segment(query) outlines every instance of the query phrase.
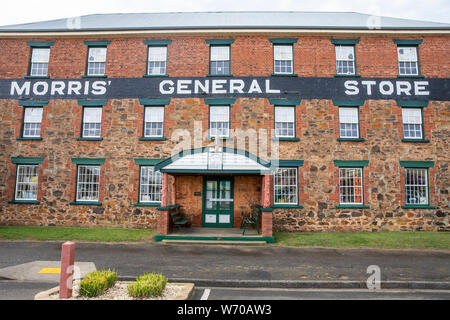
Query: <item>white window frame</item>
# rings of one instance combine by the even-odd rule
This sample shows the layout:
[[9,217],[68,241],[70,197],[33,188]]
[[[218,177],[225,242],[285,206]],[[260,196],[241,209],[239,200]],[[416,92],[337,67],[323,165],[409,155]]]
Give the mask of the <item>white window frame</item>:
[[[420,140],[424,139],[423,132],[424,134],[423,122],[423,118],[422,109],[420,108],[402,108],[402,118],[403,138],[406,139],[416,140]],[[407,137],[405,134],[406,130],[405,129],[405,125],[411,125],[415,126],[419,125],[420,127],[420,136],[418,137]],[[410,120],[415,117],[413,116],[408,115],[409,112],[414,112],[413,111],[419,114],[420,116],[420,122]],[[417,132],[417,129],[412,131]],[[410,131],[412,130],[407,130]]]
[[[429,205],[429,189],[428,172],[428,168],[410,168],[404,167],[404,183],[405,205],[422,205],[426,206]],[[425,202],[423,203],[415,202],[414,204],[408,201],[412,198],[408,198],[408,188],[413,189],[412,191],[419,193],[418,189],[425,188]],[[415,174],[413,174],[412,183],[407,184],[407,176],[409,171],[415,171]],[[424,180],[424,184],[420,184],[419,181],[422,179],[423,182]],[[420,202],[420,197],[418,197],[418,198]]]
[[[30,68],[29,75],[35,77],[44,77],[48,76],[48,70],[50,55],[50,47],[31,47]],[[47,51],[47,59],[40,61],[35,61],[36,57],[35,58],[35,53],[38,53],[38,51],[45,51],[43,50]],[[37,70],[42,71],[40,70],[45,70],[45,74],[44,72],[37,72]],[[43,68],[33,68],[38,66],[41,67],[45,67]]]
[[[419,75],[419,66],[418,47],[416,46],[398,46],[397,49],[398,63],[398,67],[399,75],[404,76],[415,76]],[[415,60],[413,59],[401,59],[400,52],[403,49],[414,49],[415,53]],[[401,63],[415,63],[416,73],[402,73]]]
[[[24,107],[23,124],[22,133],[22,137],[27,138],[40,138],[41,136],[41,129],[43,113],[43,108],[41,107]],[[29,116],[33,117],[33,115],[28,114],[28,111],[32,112],[37,110],[41,110],[40,111],[39,121],[29,121]],[[25,132],[30,131],[37,132],[37,134],[28,134]],[[27,125],[36,126],[33,129],[27,128]]]
[[[77,167],[76,195],[76,202],[98,202],[100,195],[101,169],[100,165],[86,165],[79,164]],[[94,171],[94,174],[92,175],[92,179],[90,178],[84,181],[80,181],[80,169],[82,168],[89,169]],[[94,191],[96,196],[87,198],[80,198],[80,194],[84,192],[80,190],[80,185],[88,185],[87,193],[92,193],[92,195]],[[96,176],[98,177],[98,181],[94,181]],[[98,186],[96,192],[95,189],[94,185]]]
[[[298,185],[299,187],[298,178],[298,167],[280,167],[277,168],[273,178],[273,197],[274,205],[280,206],[287,205],[287,206],[292,205],[298,205],[299,200],[298,193]],[[295,202],[278,202],[280,198],[276,197],[279,196],[288,198],[293,194],[289,193],[277,193],[277,190],[283,190],[283,188],[295,188]],[[285,176],[280,179],[283,180],[288,180],[293,177],[295,177],[295,184],[289,184],[283,183],[283,181],[279,184],[277,184],[277,177],[283,171],[287,172],[292,171],[287,177]],[[293,171],[296,174],[292,174]]]
[[[339,201],[340,205],[363,205],[364,201],[364,186],[363,179],[364,181],[363,172],[363,167],[339,167]],[[342,172],[345,170],[349,170],[360,171],[360,177],[354,176],[352,185],[343,185],[341,180],[347,178],[342,176]],[[361,200],[360,202],[354,201],[355,202],[347,201],[343,201],[343,197],[352,197],[356,198],[356,188],[360,188],[360,196]],[[342,194],[342,189],[349,189],[353,187],[353,193]],[[355,182],[356,178],[360,178],[360,183],[358,186]]]
[[[39,168],[38,164],[17,164],[16,173],[16,181],[14,197],[15,201],[37,201],[38,190],[39,172]],[[26,192],[32,196],[27,198],[25,197],[17,197],[20,193],[24,194],[25,192],[23,186],[28,186],[29,190],[33,190],[36,192]],[[21,170],[23,173],[23,170],[27,170],[27,173],[30,173],[30,175],[26,175],[20,174]],[[28,181],[20,180],[21,176],[23,178],[27,177]],[[32,175],[34,170],[36,170],[36,175]]]
[[[355,50],[355,46],[353,45],[337,45],[339,44],[335,45],[335,50],[336,70],[336,74],[341,75],[355,75],[356,73],[356,63]],[[343,48],[350,48],[352,49],[353,59],[348,59],[350,58],[344,59],[338,59],[338,51],[342,49]],[[352,62],[352,64],[353,72],[349,73],[351,72],[345,73],[339,72],[339,63],[342,62]]]
[[[166,75],[167,73],[167,46],[148,46],[148,50],[147,69],[147,75]],[[150,72],[150,64],[153,63],[164,63],[164,72],[158,72],[160,73],[154,72]],[[164,51],[162,55],[161,54],[157,55],[160,60],[151,60],[151,59],[156,56],[154,54],[153,56],[151,51],[157,51],[155,50],[160,50]],[[159,70],[161,70],[161,67],[159,67]]]
[[[274,109],[274,119],[275,137],[278,138],[295,138],[296,136],[296,111],[295,106],[275,106]],[[293,112],[292,117],[293,115],[292,121],[276,121],[279,120],[279,116],[277,116],[278,111],[282,111],[280,110],[292,110]],[[277,124],[292,124],[292,129],[293,129],[292,135],[288,135],[290,134],[285,135],[279,134],[281,128],[277,128]],[[290,130],[291,128],[287,127],[286,130]],[[283,129],[282,127],[281,130]]]
[[[227,105],[211,105],[209,109],[209,137],[212,138],[226,138],[230,136],[230,118],[231,106]],[[227,110],[228,119],[225,121],[213,121],[211,120],[213,115],[213,110],[225,109],[225,107],[228,111]],[[226,131],[226,134],[217,134],[218,128],[213,128],[212,126],[213,122],[215,124],[227,124],[227,126],[223,126],[223,127],[219,129]]]
[[[291,44],[284,45],[278,44],[274,44],[273,53],[274,57],[273,58],[274,67],[273,65],[274,74],[293,74],[294,72],[293,59],[294,59],[293,52],[293,45]],[[276,70],[276,61],[290,61],[290,67],[291,71],[290,72],[288,71],[284,72]],[[290,53],[290,59],[285,59],[279,58],[277,54],[282,53],[276,51],[281,50],[281,47],[286,48],[284,47],[289,47],[291,52]]]
[[[144,129],[143,136],[146,137],[152,138],[163,137],[164,135],[164,129],[165,111],[165,107],[163,106],[145,106],[144,109],[144,126],[143,131]],[[148,116],[147,110],[149,110],[161,112],[161,108],[162,110],[162,120],[158,121],[147,121],[147,114]],[[151,126],[154,124],[160,124],[162,128],[161,129],[161,135],[153,134],[146,135],[147,129],[147,125]],[[152,131],[152,129],[156,130],[160,128],[151,128]]]
[[[89,76],[104,76],[106,72],[107,47],[105,46],[89,46],[88,49],[88,56],[87,61],[86,74]],[[100,59],[101,55],[100,57],[93,56],[94,60],[90,61],[91,54],[91,50],[96,50],[98,49],[103,49],[105,50],[104,59]],[[104,71],[96,73],[91,71],[91,66],[93,66],[92,69],[94,71],[98,69]],[[96,66],[100,66],[100,64],[103,64],[101,68],[94,67]],[[91,65],[93,64],[98,64],[96,65]]]
[[[360,139],[359,108],[357,107],[339,107],[339,134],[340,138],[349,139]],[[356,124],[356,130],[357,136],[341,134],[343,133],[343,132],[341,128],[341,125],[353,125]],[[356,110],[356,119],[352,118],[349,122],[343,122],[345,118],[350,115],[344,115],[345,111],[350,111],[355,112]],[[345,129],[344,133],[348,131],[349,130]],[[351,128],[350,131],[353,131],[353,128]]]
[[[154,166],[146,166],[142,165],[140,168],[139,194],[139,203],[152,203],[157,204],[161,203],[162,191],[162,173],[159,171],[154,171]],[[147,170],[147,180],[143,181],[145,176],[143,171]],[[144,188],[148,188],[147,193],[143,193]]]
[[[81,136],[83,138],[101,138],[102,124],[102,120],[103,108],[101,107],[95,106],[97,107],[84,106],[83,109],[82,129]],[[100,121],[94,122],[87,122],[85,121],[86,113],[87,110],[93,110],[96,109],[100,109]],[[100,124],[99,134],[97,135],[85,135],[85,128],[86,124]],[[87,129],[89,133],[89,131],[91,130]]]

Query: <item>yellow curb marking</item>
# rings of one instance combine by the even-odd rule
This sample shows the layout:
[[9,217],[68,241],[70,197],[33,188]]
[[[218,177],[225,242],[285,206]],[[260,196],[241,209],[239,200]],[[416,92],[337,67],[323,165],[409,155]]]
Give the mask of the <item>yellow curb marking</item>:
[[44,268],[37,273],[41,274],[60,274],[60,268]]

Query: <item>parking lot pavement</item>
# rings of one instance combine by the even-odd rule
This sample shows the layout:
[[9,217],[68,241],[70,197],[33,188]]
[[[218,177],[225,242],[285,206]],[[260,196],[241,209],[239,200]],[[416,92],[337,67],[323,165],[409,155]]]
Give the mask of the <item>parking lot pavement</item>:
[[35,295],[39,292],[47,290],[56,286],[55,283],[49,282],[22,281],[6,281],[2,280],[0,283],[0,300],[33,300]]

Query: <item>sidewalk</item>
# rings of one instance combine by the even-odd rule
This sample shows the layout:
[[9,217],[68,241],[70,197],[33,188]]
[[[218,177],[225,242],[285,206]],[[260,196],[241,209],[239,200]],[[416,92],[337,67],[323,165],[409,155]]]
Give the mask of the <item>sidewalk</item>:
[[[314,283],[326,282],[330,284],[356,283],[360,285],[371,275],[367,273],[367,266],[376,265],[380,267],[382,281],[401,282],[450,282],[450,252],[442,251],[410,250],[351,249],[299,248],[268,246],[212,246],[190,245],[169,245],[149,243],[129,244],[76,243],[75,261],[93,262],[98,269],[109,268],[116,270],[121,278],[133,278],[146,272],[160,272],[170,279],[196,279],[210,285],[213,281],[231,284],[252,282],[260,285],[274,283],[281,285],[295,282]],[[58,261],[60,258],[61,242],[4,241],[0,241],[0,269],[37,260]]]

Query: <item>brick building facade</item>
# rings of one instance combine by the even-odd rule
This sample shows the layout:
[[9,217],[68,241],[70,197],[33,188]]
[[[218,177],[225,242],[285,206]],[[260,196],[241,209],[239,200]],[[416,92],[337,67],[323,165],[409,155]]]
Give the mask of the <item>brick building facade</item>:
[[[170,232],[169,209],[177,205],[197,227],[240,227],[242,212],[249,212],[251,205],[260,205],[262,236],[272,237],[272,231],[297,231],[449,230],[449,121],[450,25],[399,20],[398,24],[382,19],[380,28],[374,29],[350,24],[326,26],[281,25],[276,19],[267,26],[228,25],[218,18],[216,26],[199,24],[202,17],[215,14],[204,13],[191,20],[200,25],[179,27],[151,24],[136,28],[119,19],[120,26],[108,28],[110,15],[82,18],[78,30],[45,23],[0,28],[0,138],[0,225],[114,226],[140,228],[157,228],[159,235]],[[300,13],[284,13],[280,19],[291,19]],[[178,14],[180,19],[192,19],[188,14]],[[239,20],[233,13],[221,13],[226,16]],[[94,19],[98,20],[98,27],[88,25]]]

